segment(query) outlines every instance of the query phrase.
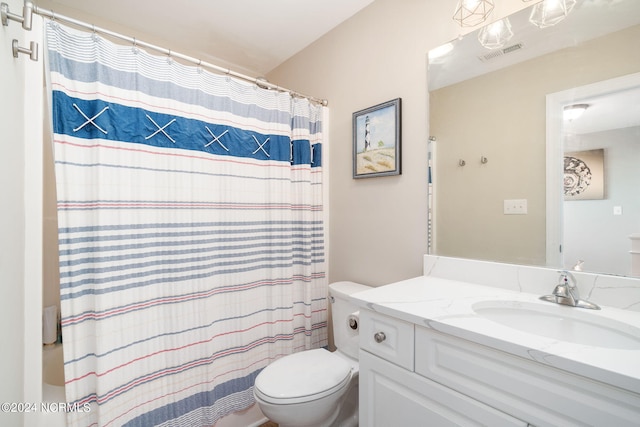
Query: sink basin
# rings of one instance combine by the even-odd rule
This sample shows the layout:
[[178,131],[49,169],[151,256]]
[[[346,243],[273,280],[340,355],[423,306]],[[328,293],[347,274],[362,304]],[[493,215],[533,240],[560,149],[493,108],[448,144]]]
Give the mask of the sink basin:
[[471,306],[476,314],[488,320],[516,330],[561,341],[598,347],[634,350],[640,349],[640,329],[622,322],[595,315],[588,310],[568,306],[512,301],[482,301]]

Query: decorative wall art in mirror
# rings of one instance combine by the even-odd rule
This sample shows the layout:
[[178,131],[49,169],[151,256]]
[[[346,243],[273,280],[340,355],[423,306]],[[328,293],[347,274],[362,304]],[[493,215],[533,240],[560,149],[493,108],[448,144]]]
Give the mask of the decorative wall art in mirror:
[[395,175],[401,174],[401,99],[397,98],[357,112],[353,113],[353,178],[362,178]]
[[604,198],[604,149],[599,149],[575,152],[564,151],[563,168],[564,176],[563,180],[564,196],[564,201],[573,200],[595,200]]
[[[430,128],[433,171],[433,254],[570,269],[581,261],[583,270],[631,276],[630,235],[640,233],[640,167],[640,48],[640,0],[578,0],[566,17],[555,25],[542,29],[530,22],[531,7],[508,17],[513,35],[503,47],[488,50],[478,39],[480,30],[450,42],[454,49],[439,58],[430,51],[428,73]],[[579,152],[602,149],[602,198],[564,201],[564,152]],[[563,109],[574,104],[589,104],[582,117],[563,121]],[[527,214],[505,213],[505,200],[527,200]],[[487,163],[470,161],[484,156],[492,160]],[[459,159],[466,159],[466,167],[459,167]]]
[[[566,269],[576,266],[582,260],[582,268],[587,270],[622,275],[640,276],[640,270],[633,268],[635,258],[640,257],[640,253],[634,254],[631,236],[637,233],[640,223],[640,199],[638,191],[640,180],[640,124],[640,71],[554,93],[547,96],[546,110],[547,166],[547,177],[546,198],[547,260],[550,265],[559,265]],[[564,181],[564,170],[559,167],[558,161],[568,152],[599,150],[603,149],[603,198],[575,201],[565,200],[563,187],[556,184]],[[570,120],[564,119],[564,107],[577,102],[591,105],[579,119]]]

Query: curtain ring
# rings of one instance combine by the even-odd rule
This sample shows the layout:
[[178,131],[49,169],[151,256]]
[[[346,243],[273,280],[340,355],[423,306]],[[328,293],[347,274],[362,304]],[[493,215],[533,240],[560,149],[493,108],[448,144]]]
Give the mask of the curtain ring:
[[51,19],[53,28],[58,28],[58,24],[56,20],[56,15],[54,11],[52,9],[51,14]]

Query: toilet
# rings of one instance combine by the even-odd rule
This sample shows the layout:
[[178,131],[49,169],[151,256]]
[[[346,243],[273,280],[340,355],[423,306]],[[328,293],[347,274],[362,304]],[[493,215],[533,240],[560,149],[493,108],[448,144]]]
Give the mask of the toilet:
[[331,426],[354,427],[358,425],[358,331],[356,307],[348,301],[348,296],[356,292],[372,289],[367,286],[351,282],[337,282],[329,285],[329,298],[331,302],[333,333],[337,350],[333,352],[323,349],[307,350],[282,357],[266,367],[255,378],[254,397],[264,415],[281,427],[327,427]]

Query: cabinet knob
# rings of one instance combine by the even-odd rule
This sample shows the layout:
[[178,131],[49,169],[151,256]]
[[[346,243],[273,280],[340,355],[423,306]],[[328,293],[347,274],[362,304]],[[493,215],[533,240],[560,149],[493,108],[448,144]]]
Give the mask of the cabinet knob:
[[385,336],[384,332],[378,332],[374,334],[374,339],[376,343],[382,343],[386,338],[386,334]]

